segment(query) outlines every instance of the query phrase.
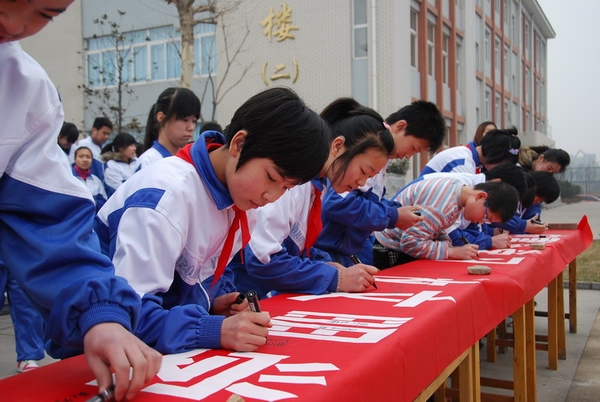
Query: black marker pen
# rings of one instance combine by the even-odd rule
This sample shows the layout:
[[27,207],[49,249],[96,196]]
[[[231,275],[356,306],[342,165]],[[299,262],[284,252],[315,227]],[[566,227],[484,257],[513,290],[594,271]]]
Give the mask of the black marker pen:
[[[356,254],[352,254],[350,257],[353,263],[356,264],[361,264],[361,262],[359,258]],[[372,284],[375,289],[379,289],[374,281],[373,284]]]
[[259,303],[259,299],[257,295],[256,291],[252,290],[248,290],[245,295],[246,299],[248,299],[250,310],[254,312],[261,312],[261,309]]
[[470,244],[470,243],[463,234],[461,237],[462,242],[466,245],[469,244]]
[[531,223],[539,225],[543,225],[543,222],[538,219],[533,220],[532,218]]
[[243,293],[239,293],[236,299],[233,303],[234,304],[239,304],[243,302],[246,298],[246,295]]
[[422,216],[422,215],[421,211],[413,211],[413,215],[414,214],[418,216]]

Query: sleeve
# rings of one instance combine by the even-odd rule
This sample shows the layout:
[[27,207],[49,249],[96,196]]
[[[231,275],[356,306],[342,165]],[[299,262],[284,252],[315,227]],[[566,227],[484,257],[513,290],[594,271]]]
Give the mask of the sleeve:
[[377,201],[362,196],[356,191],[349,192],[344,198],[332,189],[328,189],[327,195],[324,200],[323,211],[322,215],[324,219],[328,219],[358,229],[371,232],[385,230],[383,229],[394,227],[398,218],[398,211],[393,202]]
[[117,162],[111,161],[107,161],[105,170],[104,171],[104,182],[107,194],[112,195],[116,190],[123,182],[121,172],[113,165]]
[[221,347],[220,340],[220,334],[222,323],[226,317],[217,315],[210,315],[202,306],[195,304],[188,304],[177,306],[167,310],[162,307],[162,298],[156,295],[146,294],[143,299],[140,324],[135,333],[140,339],[160,352],[169,354],[178,353],[200,348],[208,348],[213,349]]
[[491,249],[492,245],[492,240],[490,236],[480,231],[475,224],[475,227],[469,226],[469,228],[463,229],[457,228],[448,233],[451,240],[453,246],[463,246],[465,242],[461,241],[463,236],[470,244],[477,244],[480,250],[487,250]]
[[527,220],[533,219],[532,218],[536,215],[538,215],[538,217],[541,221],[541,212],[542,214],[541,204],[532,204],[530,207],[525,210],[521,216],[522,219]]
[[[422,259],[438,260],[447,259],[450,240],[446,234],[442,230],[443,215],[440,211],[427,207],[423,207],[422,212],[424,220],[403,231],[399,231],[400,235],[401,251],[415,258]],[[398,229],[390,229],[394,232]]]
[[[14,277],[47,321],[47,335],[56,343],[83,350],[83,336],[92,326],[104,322],[116,322],[131,330],[136,326],[141,304],[139,296],[129,287],[124,279],[116,277],[110,260],[99,252],[98,239],[92,229],[95,206],[87,188],[73,176],[67,158],[56,142],[64,118],[57,91],[39,65],[21,51],[17,44],[0,44],[0,110],[10,111],[0,128],[0,254]],[[15,49],[15,57],[11,58],[8,52]]]
[[493,224],[492,226],[501,228],[507,231],[512,234],[521,234],[525,233],[527,221],[526,219],[522,219],[518,214],[515,214],[510,220],[503,224]]

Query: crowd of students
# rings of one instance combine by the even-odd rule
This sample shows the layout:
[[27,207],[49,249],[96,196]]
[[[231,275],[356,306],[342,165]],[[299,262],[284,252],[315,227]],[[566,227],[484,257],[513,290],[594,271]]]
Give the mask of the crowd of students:
[[[560,195],[554,175],[568,166],[570,157],[562,150],[521,147],[516,128],[499,129],[492,122],[483,122],[473,142],[438,152],[446,133],[444,117],[432,102],[415,101],[386,117],[348,97],[334,100],[319,114],[309,108],[298,95],[288,88],[272,88],[257,94],[242,103],[224,129],[216,125],[191,142],[200,114],[200,102],[191,90],[168,87],[149,111],[143,154],[137,159],[135,138],[122,132],[108,142],[113,127],[107,119],[97,119],[89,137],[75,143],[72,126],[64,122],[60,97],[42,68],[22,50],[16,40],[33,34],[68,7],[72,0],[38,0],[6,3],[3,12],[21,22],[1,22],[10,36],[0,37],[0,110],[12,111],[0,129],[0,259],[12,303],[13,283],[40,314],[46,352],[57,359],[83,353],[102,391],[116,381],[115,399],[131,398],[159,371],[162,353],[176,353],[198,348],[221,348],[252,352],[265,344],[271,322],[268,312],[250,312],[247,300],[236,303],[239,292],[253,289],[263,298],[282,292],[322,294],[329,292],[362,292],[374,286],[377,271],[417,259],[473,259],[479,249],[510,247],[510,234],[543,232],[548,227],[539,221],[542,202],[551,203]],[[407,158],[422,151],[433,155],[417,179],[389,198],[385,191],[385,171],[390,159]],[[22,360],[38,360],[38,354]]]

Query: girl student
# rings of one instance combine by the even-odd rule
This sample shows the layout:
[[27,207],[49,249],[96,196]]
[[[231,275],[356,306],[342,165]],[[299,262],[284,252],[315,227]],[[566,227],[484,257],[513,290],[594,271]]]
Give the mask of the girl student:
[[84,183],[93,197],[96,203],[96,212],[99,211],[106,201],[108,197],[104,187],[104,184],[100,178],[92,173],[91,169],[93,158],[92,152],[87,146],[83,146],[74,151],[74,164],[72,165],[72,169],[74,176]]
[[482,138],[489,132],[497,129],[497,127],[495,123],[491,121],[483,121],[477,128],[474,137],[472,143],[473,141],[476,145],[480,145]]
[[528,171],[547,171],[553,174],[565,172],[564,171],[570,163],[570,157],[568,153],[561,149],[556,149],[545,146],[534,146],[530,147],[521,147],[519,154],[519,165],[524,169]]
[[[101,248],[113,261],[117,275],[126,279],[142,298],[137,336],[160,352],[175,353],[200,348],[222,348],[239,351],[253,351],[266,342],[270,318],[267,312],[257,313],[249,311],[247,301],[235,305],[238,294],[225,264],[248,240],[250,230],[256,220],[255,209],[276,200],[289,189],[309,180],[318,174],[327,159],[330,137],[328,125],[291,90],[286,88],[272,88],[251,97],[236,112],[223,134],[213,130],[203,133],[197,141],[182,148],[174,157],[164,158],[141,170],[118,188],[96,217],[95,228],[99,236]],[[144,228],[140,231],[140,222],[144,222]]]
[[384,125],[382,117],[372,109],[362,106],[352,98],[340,98],[325,108],[320,116],[330,124],[332,137],[327,148],[330,157],[312,182],[291,189],[281,199],[258,210],[258,220],[249,243],[243,250],[244,258],[236,257],[229,266],[234,272],[236,285],[240,291],[256,290],[260,298],[271,292],[295,292],[313,294],[341,291],[352,292],[363,292],[374,284],[373,274],[378,271],[374,266],[358,264],[348,268],[331,260],[328,254],[312,247],[320,231],[321,221],[320,201],[327,184],[338,192],[351,191],[363,186],[368,178],[375,175],[386,166],[389,157],[394,151],[394,139]]
[[420,176],[431,173],[440,172],[451,172],[480,173],[484,170],[489,170],[503,162],[517,163],[520,146],[520,142],[517,129],[513,127],[514,128],[493,130],[487,133],[482,139],[480,145],[470,142],[464,146],[457,146],[446,149],[438,153],[429,161],[421,172]]
[[102,148],[102,159],[106,162],[106,167],[104,173],[104,182],[106,191],[109,197],[124,182],[132,176],[137,169],[137,158],[136,151],[137,143],[135,139],[131,134],[125,133],[118,133],[112,141]]
[[144,150],[139,159],[138,170],[147,166],[156,161],[168,156],[174,155],[179,149],[191,141],[200,115],[201,101],[190,89],[184,88],[171,87],[164,90],[159,96],[155,104],[151,107],[147,121],[144,142]]

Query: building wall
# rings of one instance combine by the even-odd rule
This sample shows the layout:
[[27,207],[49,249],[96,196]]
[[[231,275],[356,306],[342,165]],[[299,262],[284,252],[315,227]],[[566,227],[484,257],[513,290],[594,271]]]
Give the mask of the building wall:
[[77,86],[84,78],[80,70],[83,60],[82,51],[81,6],[80,1],[75,1],[66,11],[47,25],[41,33],[20,41],[22,48],[42,65],[60,93],[65,114],[65,121],[71,122],[77,125],[80,130],[84,129],[83,95]]
[[[336,97],[354,96],[376,109],[384,117],[416,99],[428,99],[438,104],[446,119],[449,134],[445,146],[453,146],[470,141],[480,121],[493,120],[500,126],[515,126],[530,138],[538,139],[546,133],[547,110],[546,103],[546,42],[555,35],[536,0],[344,0],[329,1],[307,0],[254,0],[241,2],[236,11],[225,14],[223,21],[226,30],[217,29],[217,73],[214,79],[219,91],[217,98],[217,120],[225,126],[237,108],[253,94],[274,85],[291,86],[314,110],[319,111]],[[83,0],[74,4],[68,12],[82,15],[80,34],[84,39],[103,34],[102,27],[92,21],[105,13],[114,21],[118,21],[123,32],[165,26],[179,27],[176,8],[161,0],[135,2]],[[126,113],[144,124],[148,111],[160,92],[168,86],[178,85],[178,79],[130,84],[135,93]],[[368,15],[364,25],[367,31],[362,57],[355,58],[356,9],[361,5]],[[196,77],[193,88],[200,97],[205,91],[206,77]],[[414,159],[413,171],[418,172],[428,159],[425,153]],[[203,116],[210,115],[212,96],[203,97]],[[71,89],[83,77],[69,72]],[[416,23],[415,49],[412,48],[411,26]],[[411,65],[411,51],[416,55],[416,68]],[[89,126],[94,116],[87,112],[85,120]],[[81,58],[68,64],[82,66]],[[277,22],[283,30],[278,33]],[[61,18],[63,24],[71,20]],[[286,20],[277,20],[283,14]]]

